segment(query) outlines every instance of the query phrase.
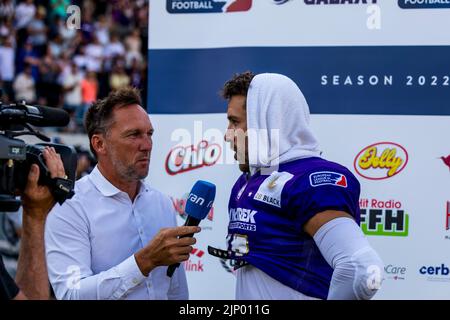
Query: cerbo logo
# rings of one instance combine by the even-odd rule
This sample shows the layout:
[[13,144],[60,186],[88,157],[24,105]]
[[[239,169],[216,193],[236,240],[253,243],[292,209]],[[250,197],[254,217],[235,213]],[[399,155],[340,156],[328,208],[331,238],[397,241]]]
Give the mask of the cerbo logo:
[[324,172],[315,172],[309,175],[310,184],[312,187],[316,187],[326,185],[332,185],[341,187],[346,188],[347,186],[347,178],[342,174],[334,172],[322,171]]
[[400,173],[404,169],[408,162],[408,154],[405,148],[398,144],[391,142],[381,142],[370,145],[359,152],[354,161],[354,168],[359,175],[367,179],[376,180],[388,179]]
[[427,266],[423,266],[419,268],[419,273],[422,275],[427,276],[427,280],[429,281],[446,282],[450,281],[450,270],[449,268],[446,264],[442,263],[439,265]]
[[397,236],[404,237],[408,236],[409,224],[409,216],[405,211],[400,201],[393,200],[383,201],[375,199],[360,199],[361,223],[361,228],[364,234],[374,236]]
[[166,4],[166,8],[169,13],[211,13],[234,12],[241,12],[250,10],[252,6],[252,0],[202,0],[204,1],[196,0],[167,0]]
[[435,9],[450,8],[450,0],[398,0],[398,5],[403,9]]
[[386,276],[387,279],[396,280],[405,280],[406,276],[406,271],[407,271],[406,267],[393,265],[391,264],[389,264],[385,266],[384,269]]
[[220,145],[215,143],[211,144],[205,140],[199,142],[197,146],[192,145],[188,146],[178,146],[170,150],[165,163],[166,172],[171,175],[174,175],[207,166],[212,166],[219,160],[222,150]]
[[184,268],[186,272],[204,272],[204,264],[202,261],[202,256],[203,258],[205,252],[204,251],[194,247],[190,254],[190,258],[187,261],[183,262]]

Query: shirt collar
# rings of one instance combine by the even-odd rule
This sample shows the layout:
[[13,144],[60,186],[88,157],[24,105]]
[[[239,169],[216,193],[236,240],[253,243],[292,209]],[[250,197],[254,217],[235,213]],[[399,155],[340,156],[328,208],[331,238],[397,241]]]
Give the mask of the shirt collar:
[[[98,168],[98,166],[95,166],[95,167],[92,171],[89,177],[92,182],[96,187],[104,196],[109,197],[123,192],[123,191],[114,186],[111,182],[104,177]],[[143,181],[141,181],[140,185],[139,194],[149,190]]]

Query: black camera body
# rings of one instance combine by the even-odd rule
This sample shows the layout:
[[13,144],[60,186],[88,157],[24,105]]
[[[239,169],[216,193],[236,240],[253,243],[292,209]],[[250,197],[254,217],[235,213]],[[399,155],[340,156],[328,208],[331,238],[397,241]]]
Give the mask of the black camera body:
[[[32,164],[38,164],[40,171],[38,184],[48,186],[55,199],[61,204],[67,199],[72,197],[77,163],[77,156],[74,148],[63,144],[42,143],[30,145],[15,137],[22,135],[34,135],[43,140],[49,142],[49,138],[32,128],[29,124],[37,126],[65,126],[70,119],[68,114],[63,110],[37,106],[28,106],[24,102],[8,105],[0,105],[0,211],[17,211],[22,203],[15,196],[17,190],[23,191],[27,183],[28,175]],[[67,177],[63,179],[52,179],[43,157],[44,146],[51,146],[60,154]]]

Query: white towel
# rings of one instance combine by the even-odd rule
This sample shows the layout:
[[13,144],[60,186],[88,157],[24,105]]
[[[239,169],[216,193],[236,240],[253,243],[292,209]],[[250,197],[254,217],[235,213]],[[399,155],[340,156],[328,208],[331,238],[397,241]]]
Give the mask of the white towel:
[[319,143],[310,129],[310,114],[308,105],[300,89],[291,79],[283,75],[266,73],[256,75],[251,82],[247,96],[247,118],[249,158],[250,170],[252,174],[260,168],[273,168],[282,163],[291,161],[296,159],[320,156]]

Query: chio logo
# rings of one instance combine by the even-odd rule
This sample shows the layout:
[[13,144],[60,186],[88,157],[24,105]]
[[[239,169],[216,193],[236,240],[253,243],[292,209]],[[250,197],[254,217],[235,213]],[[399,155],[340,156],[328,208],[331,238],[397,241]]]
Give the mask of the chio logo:
[[177,146],[170,151],[166,159],[165,166],[167,173],[171,175],[175,175],[192,170],[207,166],[213,166],[220,158],[222,152],[221,145],[214,143],[210,144],[207,140],[201,140],[196,147],[194,145],[184,146]]

